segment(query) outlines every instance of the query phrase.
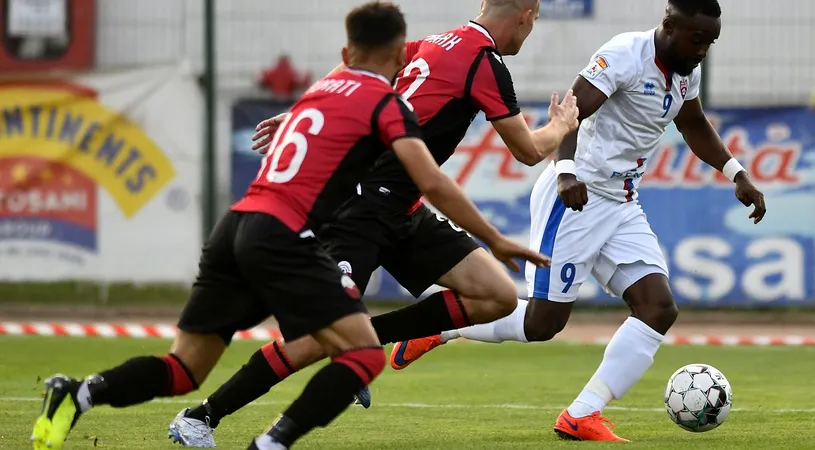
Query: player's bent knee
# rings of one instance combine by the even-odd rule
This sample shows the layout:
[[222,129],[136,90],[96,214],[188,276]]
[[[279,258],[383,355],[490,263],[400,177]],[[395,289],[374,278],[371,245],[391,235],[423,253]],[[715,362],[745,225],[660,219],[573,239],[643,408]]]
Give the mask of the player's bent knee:
[[367,386],[384,370],[386,363],[386,356],[383,347],[369,347],[349,350],[333,358],[333,362],[345,365],[353,371],[362,381]]
[[535,311],[531,314],[527,314],[524,320],[524,330],[527,340],[531,342],[544,342],[552,339],[565,328],[569,318],[569,314],[556,314],[558,313],[545,314],[535,313],[539,311]]
[[499,318],[504,317],[514,312],[518,305],[517,292],[514,288],[513,290],[508,290],[495,298],[495,315]]
[[518,302],[518,294],[516,285],[508,275],[504,277],[497,277],[495,284],[493,284],[490,300],[493,305],[495,319],[504,317],[510,314],[517,308]]
[[529,342],[544,342],[552,339],[565,328],[565,322],[556,321],[534,322],[525,319],[524,326],[524,330],[526,337]]
[[656,309],[655,314],[661,327],[665,330],[662,334],[663,334],[675,323],[678,318],[679,314],[678,308],[672,298],[669,303],[659,304]]
[[653,298],[647,305],[647,307],[641,307],[634,309],[635,316],[657,332],[664,335],[672,326],[678,318],[679,312],[672,296],[669,294],[661,298]]
[[529,301],[524,319],[524,332],[528,341],[533,342],[544,342],[552,339],[560,332],[564,329],[569,320],[573,304],[572,302],[557,302],[539,298],[531,297]]
[[450,271],[439,279],[439,284],[455,291],[461,296],[473,300],[493,303],[506,302],[506,307],[513,306],[517,301],[517,288],[511,277],[505,272],[497,261],[483,249],[478,249],[470,254]]

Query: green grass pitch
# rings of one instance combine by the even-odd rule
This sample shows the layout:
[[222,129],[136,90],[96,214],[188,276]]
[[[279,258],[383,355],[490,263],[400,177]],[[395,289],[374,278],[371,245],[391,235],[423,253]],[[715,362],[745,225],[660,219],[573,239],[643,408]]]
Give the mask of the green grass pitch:
[[[551,430],[558,413],[568,405],[594,371],[602,355],[603,347],[560,344],[487,344],[457,343],[439,348],[401,373],[389,369],[372,385],[374,404],[368,411],[354,405],[331,426],[312,433],[295,446],[300,449],[552,449],[624,445],[632,449],[792,449],[815,448],[815,348],[779,347],[775,348],[663,347],[642,381],[607,413],[620,435],[634,441],[630,444],[560,442]],[[27,449],[31,425],[40,408],[41,379],[56,371],[79,377],[116,364],[133,355],[165,353],[169,341],[89,338],[0,337],[0,449]],[[70,437],[66,448],[150,449],[175,448],[167,439],[166,426],[180,409],[204,397],[234,372],[260,344],[256,342],[235,342],[201,390],[183,398],[161,400],[127,409],[97,408],[81,419]],[[697,434],[685,432],[670,422],[661,404],[666,380],[676,368],[695,361],[711,364],[723,371],[733,385],[735,409],[726,423],[712,432]],[[215,435],[220,449],[244,449],[253,436],[262,432],[302,388],[310,370],[288,379],[259,401],[223,421]]]

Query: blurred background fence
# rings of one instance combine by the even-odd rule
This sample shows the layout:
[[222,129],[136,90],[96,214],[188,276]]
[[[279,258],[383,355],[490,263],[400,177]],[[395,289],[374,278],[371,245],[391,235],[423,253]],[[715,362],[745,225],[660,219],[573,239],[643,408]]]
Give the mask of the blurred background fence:
[[[31,282],[80,281],[101,287],[78,295],[106,299],[110,294],[107,288],[118,283],[188,285],[194,277],[203,231],[244,189],[258,168],[258,157],[247,150],[256,122],[286,109],[306,86],[336,65],[344,38],[343,15],[359,0],[0,0],[0,243],[0,274],[8,294],[1,301],[67,295],[42,293]],[[705,306],[815,306],[815,131],[815,3],[810,0],[722,0],[723,32],[705,65],[704,99],[712,119],[730,147],[766,191],[769,213],[762,225],[750,225],[728,182],[723,182],[687,151],[675,129],[668,130],[662,150],[649,163],[640,199],[669,259],[674,292],[681,303]],[[664,0],[542,0],[542,17],[520,55],[506,59],[530,124],[545,124],[546,102],[552,90],[565,91],[596,49],[616,33],[656,27],[664,9]],[[542,167],[528,168],[514,162],[490,127],[479,116],[455,157],[445,166],[500,229],[525,243],[529,227],[528,194]],[[478,14],[479,0],[401,0],[409,22],[409,37],[414,39],[459,26]],[[369,285],[368,299],[406,299],[410,296],[381,271]],[[586,303],[616,303],[592,282],[580,291]],[[527,291],[521,277],[517,277],[520,293]]]

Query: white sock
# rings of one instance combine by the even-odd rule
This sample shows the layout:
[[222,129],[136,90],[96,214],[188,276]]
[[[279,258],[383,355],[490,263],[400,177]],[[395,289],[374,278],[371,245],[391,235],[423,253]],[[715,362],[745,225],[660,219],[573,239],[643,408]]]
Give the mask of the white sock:
[[602,362],[597,370],[583,390],[568,409],[570,415],[576,418],[589,416],[596,411],[601,411],[614,399],[620,399],[638,381],[653,362],[653,358],[664,338],[663,336],[638,319],[629,317],[614,335],[606,348]]
[[84,413],[92,408],[92,401],[88,385],[88,381],[84,380],[81,384],[78,390],[77,395],[77,401],[80,407],[80,411]]
[[456,330],[441,333],[442,343],[460,337],[481,342],[498,343],[506,341],[528,342],[524,330],[524,319],[528,301],[519,299],[517,308],[509,315],[495,321],[489,323],[476,325]]
[[255,439],[255,445],[261,450],[287,450],[287,448],[281,444],[273,440],[272,437],[267,434],[263,435]]

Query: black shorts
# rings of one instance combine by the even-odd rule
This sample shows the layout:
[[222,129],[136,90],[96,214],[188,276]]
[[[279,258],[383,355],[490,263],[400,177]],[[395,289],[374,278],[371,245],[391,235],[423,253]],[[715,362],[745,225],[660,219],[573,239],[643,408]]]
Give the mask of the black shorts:
[[250,329],[273,315],[277,320],[285,340],[292,340],[304,335],[313,333],[348,315],[367,312],[360,298],[359,291],[328,254],[318,239],[311,235],[302,236],[288,228],[273,216],[259,213],[243,213],[230,211],[218,222],[203,249],[199,265],[199,271],[190,299],[181,315],[177,328],[184,331],[220,335],[228,344],[236,331]]
[[481,247],[466,232],[448,220],[437,215],[423,205],[409,216],[403,208],[388,208],[384,205],[362,196],[356,196],[343,206],[334,222],[322,228],[318,234],[332,258],[339,262],[340,268],[349,273],[363,293],[373,272],[380,266],[384,267],[395,279],[415,297],[419,296],[472,252]]

